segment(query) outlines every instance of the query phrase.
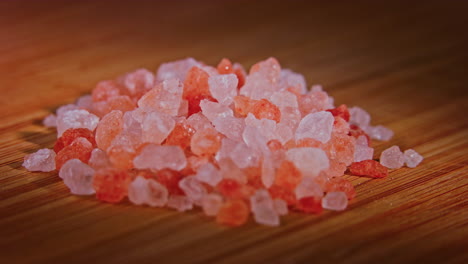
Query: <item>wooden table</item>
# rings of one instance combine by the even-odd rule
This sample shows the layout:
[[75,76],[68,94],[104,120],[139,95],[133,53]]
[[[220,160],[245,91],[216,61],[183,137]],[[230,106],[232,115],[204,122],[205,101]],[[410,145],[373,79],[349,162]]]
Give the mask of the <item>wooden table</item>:
[[[2,1],[0,8],[0,263],[336,263],[468,263],[468,88],[467,51],[468,1],[411,1],[384,3],[345,1],[338,3],[317,2],[183,1],[157,3],[130,1]],[[304,74],[309,84],[320,83],[340,103],[362,106],[373,114],[373,124],[383,124],[394,130],[397,134],[390,142],[375,143],[377,157],[383,149],[396,144],[403,149],[414,148],[426,158],[417,169],[403,168],[392,172],[387,179],[377,180],[348,176],[356,186],[358,195],[345,212],[328,212],[315,216],[293,213],[284,218],[281,228],[269,228],[250,222],[245,226],[233,229],[220,226],[205,218],[199,210],[187,213],[132,206],[128,202],[117,205],[102,204],[91,197],[72,196],[55,173],[30,173],[21,167],[24,154],[52,145],[57,134],[41,126],[41,120],[60,105],[72,102],[78,96],[89,92],[99,80],[109,79],[139,67],[155,70],[160,63],[188,56],[213,64],[225,56],[249,66],[259,60],[274,56],[286,67]]]

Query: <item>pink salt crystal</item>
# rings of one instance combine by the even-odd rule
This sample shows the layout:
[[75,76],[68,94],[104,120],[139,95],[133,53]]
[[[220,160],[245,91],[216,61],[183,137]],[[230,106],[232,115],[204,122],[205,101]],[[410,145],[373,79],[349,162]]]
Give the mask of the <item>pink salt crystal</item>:
[[167,188],[163,185],[152,179],[146,179],[143,177],[139,176],[132,182],[131,182],[128,188],[128,194],[129,200],[133,203],[137,205],[147,204],[153,207],[162,207],[167,204],[168,198],[168,192]]
[[57,119],[57,131],[59,138],[63,133],[63,132],[70,128],[86,128],[92,131],[98,126],[99,119],[96,115],[92,114],[85,110],[71,110],[66,112],[62,114],[64,115],[59,115]]
[[201,203],[202,198],[206,195],[207,191],[206,189],[201,182],[197,180],[198,179],[194,176],[188,176],[179,181],[179,182],[178,186],[182,189],[189,200],[195,204],[200,205]]
[[269,226],[278,226],[280,223],[279,215],[275,210],[273,202],[268,191],[263,189],[255,191],[255,194],[250,197],[251,209],[254,216],[255,221],[258,223]]
[[69,111],[74,110],[78,110],[81,108],[74,104],[68,104],[60,107],[56,110],[56,115],[59,116],[60,116]]
[[305,197],[313,197],[319,199],[323,197],[324,192],[323,190],[314,178],[308,177],[303,177],[303,178],[300,184],[296,187],[295,191],[296,199],[299,200]]
[[323,86],[319,84],[314,84],[313,86],[312,84],[310,91],[315,92],[322,92],[323,90]]
[[197,180],[208,184],[212,186],[216,186],[222,179],[222,176],[220,171],[211,163],[205,163],[198,168],[196,176],[195,176]]
[[325,209],[337,211],[340,211],[345,210],[348,204],[348,200],[347,195],[343,192],[330,192],[326,194],[326,195],[322,200],[322,207]]
[[224,180],[225,179],[232,179],[237,181],[243,184],[247,183],[247,175],[230,159],[224,159],[218,162],[220,169],[221,174]]
[[330,101],[327,93],[322,91],[311,91],[306,94],[302,95],[298,97],[298,101],[301,113],[304,116],[310,113],[327,110],[328,109],[333,108],[333,107],[330,103]]
[[81,195],[90,195],[95,193],[95,190],[93,188],[93,182],[95,170],[89,166],[78,159],[70,159],[62,166],[59,172],[59,175],[63,180],[65,184],[70,190],[72,194]]
[[315,139],[323,143],[330,141],[331,134],[333,127],[334,119],[333,115],[329,112],[325,111],[318,112],[309,114],[302,119],[296,131],[295,139],[298,140],[305,138],[310,138]]
[[161,207],[165,206],[168,200],[169,193],[167,188],[163,185],[156,181],[152,179],[148,179],[148,197],[146,201],[146,202],[149,206],[156,207]]
[[265,153],[263,154],[269,153],[269,148],[268,150],[267,144],[268,140],[266,138],[262,133],[257,127],[247,126],[246,126],[242,135],[242,137],[247,146],[248,146],[253,150],[260,153]]
[[281,199],[274,199],[273,201],[273,205],[275,210],[277,214],[281,216],[283,215],[287,215],[288,213],[288,207],[287,202]]
[[218,162],[224,159],[229,158],[230,158],[230,154],[232,153],[234,148],[237,146],[238,143],[239,142],[228,138],[223,138],[221,142],[221,146],[218,152],[216,153],[215,158]]
[[356,125],[360,127],[365,127],[369,126],[371,118],[368,112],[361,108],[356,106],[357,107],[353,107],[349,108],[350,116],[350,124],[352,124]]
[[275,180],[275,168],[273,162],[272,157],[265,155],[262,162],[261,173],[261,180],[263,184],[266,188],[270,188],[273,184]]
[[156,78],[158,83],[162,81],[175,78],[183,82],[185,79],[188,72],[191,68],[195,66],[200,67],[201,63],[192,58],[188,58],[184,59],[166,63],[161,64],[157,71]]
[[371,160],[373,157],[374,150],[373,148],[368,146],[368,141],[366,136],[362,135],[356,139],[354,154],[354,162],[359,162],[365,160]]
[[308,177],[309,176],[314,177],[318,175],[321,171],[329,168],[329,160],[326,154],[322,149],[316,148],[305,147],[303,148],[295,148],[289,149],[286,153],[286,157],[289,161],[293,162],[296,167],[300,170],[304,177]]
[[96,134],[95,138],[97,146],[103,150],[107,150],[111,143],[118,134],[122,131],[123,127],[123,113],[118,110],[114,110],[104,116],[103,116],[96,129]]
[[76,106],[82,109],[89,110],[87,111],[92,111],[92,107],[93,103],[92,96],[90,95],[86,95],[79,97],[76,102]]
[[57,125],[57,119],[56,115],[52,114],[49,114],[49,115],[45,117],[43,121],[43,125],[46,127],[56,127]]
[[173,117],[164,113],[153,111],[155,112],[150,112],[146,114],[141,124],[142,132],[142,138],[143,142],[153,143],[157,144],[161,144],[167,137],[171,133],[175,126],[175,121]]
[[145,203],[147,196],[147,179],[141,176],[138,176],[129,184],[128,189],[128,197],[131,203],[135,204],[136,205],[142,205]]
[[223,74],[221,75],[216,75],[210,76],[208,80],[209,88],[211,94],[220,104],[225,105],[229,105],[233,102],[233,98],[237,95],[237,90],[238,80],[235,74]]
[[184,116],[185,118],[188,114],[188,106],[189,108],[188,100],[182,99],[180,103],[180,104],[177,115],[180,116]]
[[225,118],[233,115],[233,110],[228,107],[224,105],[204,99],[200,102],[200,106],[202,110],[203,115],[206,116],[212,123],[216,118],[220,117]]
[[153,144],[149,144],[143,148],[140,153],[133,161],[135,168],[142,169],[153,169],[160,170],[166,168],[178,171],[186,167],[187,161],[184,153],[182,149],[178,146],[161,146]]
[[283,90],[284,89],[292,88],[302,94],[306,93],[307,89],[305,79],[303,75],[292,71],[289,69],[282,69],[280,73],[280,86]]
[[111,164],[107,155],[105,151],[104,151],[100,149],[96,148],[91,152],[91,156],[88,162],[88,163],[91,167],[95,169],[99,169],[106,168],[111,166]]
[[269,58],[256,64],[251,68],[250,73],[247,77],[244,85],[240,91],[240,94],[247,96],[255,100],[264,99],[262,98],[268,99],[274,92],[278,90],[278,83],[279,81],[281,68],[277,60],[273,58]]
[[131,95],[141,95],[153,88],[155,82],[155,78],[153,74],[149,71],[145,69],[138,69],[134,71],[125,75],[121,81]]
[[412,149],[409,149],[404,152],[404,154],[405,162],[407,167],[414,168],[422,162],[423,158],[419,153]]
[[198,130],[209,128],[213,128],[213,127],[208,119],[200,112],[201,113],[196,113],[187,118],[187,124],[197,131]]
[[55,158],[56,154],[53,150],[49,149],[39,149],[37,152],[27,155],[24,157],[24,161],[22,165],[24,167],[29,171],[38,171],[47,172],[52,171],[56,169],[55,162]]
[[177,116],[179,112],[180,105],[181,105],[183,89],[183,83],[176,79],[168,79],[170,80],[165,80],[154,88],[142,96],[138,102],[138,106],[143,109],[149,111],[156,111],[167,114],[173,116]]
[[276,138],[276,133],[275,135],[277,124],[274,120],[264,118],[260,119],[257,119],[252,113],[248,113],[247,117],[245,119],[245,124],[249,126],[256,127],[260,133],[264,136],[267,141],[269,141]]
[[238,141],[242,141],[242,134],[244,130],[245,126],[244,120],[245,119],[228,116],[226,117],[218,117],[213,120],[213,124],[217,131],[224,135],[228,138]]
[[282,144],[284,144],[290,140],[293,139],[294,135],[294,134],[293,130],[289,126],[282,123],[278,123],[280,124],[277,124],[275,132],[275,139],[279,140]]
[[213,193],[204,196],[202,200],[202,208],[206,216],[216,216],[223,203],[223,199],[220,195]]
[[280,91],[278,92],[274,92],[270,98],[270,101],[274,104],[279,107],[281,111],[283,109],[286,107],[291,107],[296,108],[298,107],[297,96],[292,93],[288,91]]
[[393,137],[394,133],[393,131],[383,126],[379,125],[377,126],[371,126],[363,127],[363,130],[373,139],[384,141],[388,141],[389,140]]
[[234,163],[240,168],[254,167],[258,166],[258,164],[260,160],[259,153],[248,146],[244,143],[242,142],[238,142],[229,154],[229,156]]
[[170,209],[171,208],[178,210],[179,212],[183,212],[189,210],[190,210],[193,208],[193,204],[186,196],[180,195],[171,195],[168,200],[167,205]]
[[396,169],[400,168],[404,165],[405,159],[405,157],[398,146],[392,146],[381,153],[380,159],[380,163],[384,166],[391,169]]
[[301,113],[298,108],[292,107],[285,107],[281,109],[281,117],[280,124],[284,124],[283,125],[295,130],[299,124],[302,119],[302,117]]

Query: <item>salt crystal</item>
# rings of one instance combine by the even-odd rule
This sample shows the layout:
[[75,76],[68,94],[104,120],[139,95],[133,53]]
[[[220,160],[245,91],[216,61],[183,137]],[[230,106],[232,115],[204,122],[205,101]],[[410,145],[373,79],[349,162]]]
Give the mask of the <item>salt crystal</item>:
[[302,119],[296,131],[296,141],[305,138],[310,138],[315,139],[324,143],[328,142],[330,140],[331,134],[333,127],[334,119],[333,115],[329,112],[325,111],[318,112],[309,114]]
[[201,63],[192,58],[188,58],[172,62],[166,63],[161,64],[157,71],[156,78],[158,83],[164,80],[173,79],[173,78],[178,79],[183,82],[184,81],[188,71],[195,66],[200,67]]
[[171,208],[178,210],[179,212],[183,212],[189,210],[190,210],[193,208],[193,204],[186,196],[180,195],[171,195],[168,200],[167,205],[170,209]]
[[229,153],[228,157],[240,168],[254,167],[258,166],[258,165],[260,161],[260,157],[259,153],[248,146],[244,143],[240,142],[235,145],[235,147]]
[[181,170],[186,167],[187,161],[184,153],[182,149],[178,146],[160,146],[153,144],[149,144],[142,149],[141,152],[133,161],[134,166],[139,169],[153,169],[160,170],[166,168],[174,170]]
[[310,148],[307,147],[303,148],[297,148],[289,149],[286,154],[287,159],[293,162],[296,167],[301,171],[304,177],[311,176],[317,176],[321,171],[329,168],[329,160],[327,156],[323,150],[318,148]]
[[261,173],[261,180],[263,184],[266,188],[270,188],[273,184],[275,180],[275,168],[273,162],[272,157],[268,156],[265,156],[262,162]]
[[74,110],[81,110],[79,109],[81,108],[74,104],[69,104],[61,106],[56,110],[56,115],[59,116],[60,116],[69,111]]
[[145,110],[152,111],[156,111],[167,114],[173,116],[177,116],[179,112],[180,106],[182,101],[183,85],[179,80],[175,79],[168,79],[170,80],[165,80],[154,88],[142,96],[138,102],[138,106]]
[[356,106],[356,107],[349,108],[350,116],[350,123],[356,125],[360,127],[364,127],[369,126],[371,118],[368,112],[361,108]]
[[92,114],[85,110],[70,110],[58,116],[57,121],[57,131],[59,138],[63,133],[63,132],[70,128],[86,128],[92,131],[98,126],[99,119],[96,115]]
[[220,209],[223,203],[223,199],[220,195],[212,193],[213,194],[208,194],[203,197],[202,202],[202,206],[204,213],[208,216],[216,216]]
[[232,179],[236,181],[244,184],[247,183],[247,177],[245,173],[230,159],[224,159],[218,162],[220,169],[221,175],[222,175],[224,179]]
[[208,80],[210,92],[213,97],[222,105],[229,105],[233,102],[233,98],[237,95],[237,90],[238,80],[235,74],[225,74],[221,75],[216,75],[210,76]]
[[287,215],[288,213],[288,208],[287,204],[284,200],[280,199],[275,199],[274,201],[273,199],[273,204],[274,208],[278,215],[282,216],[283,215]]
[[43,121],[43,125],[46,127],[56,127],[57,125],[57,119],[56,115],[52,114],[49,114],[49,115],[45,117]]
[[56,169],[55,158],[56,155],[54,151],[50,149],[39,149],[37,152],[27,155],[24,157],[24,161],[22,165],[23,166],[29,171],[38,171],[47,172],[52,171]]
[[330,192],[326,194],[326,195],[322,200],[322,207],[329,210],[340,211],[345,210],[348,204],[348,200],[347,195],[343,192]]
[[306,93],[307,89],[305,79],[303,75],[292,71],[289,69],[282,69],[280,73],[280,87],[284,89],[291,88],[291,87],[295,90],[302,94]]
[[271,97],[270,100],[271,102],[280,108],[280,110],[285,108],[286,107],[291,107],[296,108],[298,107],[297,96],[292,93],[288,91],[280,91],[278,92],[274,92]]
[[141,128],[142,128],[142,132],[143,142],[153,143],[157,144],[161,144],[167,137],[174,128],[175,124],[174,118],[164,113],[153,111],[155,112],[150,112],[146,114],[143,120]]
[[412,168],[414,168],[420,164],[423,160],[423,155],[422,157],[419,153],[412,149],[409,149],[404,152],[404,154],[405,162],[407,167]]
[[153,74],[149,71],[145,69],[138,69],[134,71],[125,75],[122,80],[123,85],[127,88],[128,92],[132,95],[143,94],[153,88],[153,87],[155,83],[155,78]]
[[156,181],[152,179],[146,179],[143,177],[139,176],[130,183],[128,190],[128,196],[130,201],[136,205],[140,205],[147,204],[153,207],[161,207],[167,204],[168,198],[168,191],[166,187]]
[[274,207],[273,202],[269,194],[266,190],[260,190],[256,191],[254,195],[250,197],[251,207],[252,212],[254,216],[255,221],[258,223],[270,226],[278,226],[280,222],[279,216]]
[[201,200],[206,193],[207,193],[206,189],[201,182],[197,180],[198,179],[194,176],[188,176],[184,178],[179,182],[179,187],[183,190],[186,196],[195,204],[199,205],[201,204]]
[[245,119],[245,123],[246,125],[251,126],[257,128],[260,133],[264,136],[267,141],[269,141],[276,138],[276,134],[275,134],[277,126],[277,123],[273,120],[264,118],[260,119],[257,119],[252,113],[248,113],[247,117]]
[[143,177],[139,176],[134,179],[130,184],[128,188],[128,197],[130,201],[131,202],[136,205],[143,205],[145,202],[147,198],[147,181],[148,180]]
[[220,171],[211,163],[205,163],[199,167],[196,175],[196,179],[200,181],[208,184],[212,186],[216,186],[222,179],[222,176]]
[[187,124],[197,131],[198,130],[200,130],[208,128],[213,128],[213,127],[208,119],[200,112],[198,113],[193,114],[188,118],[187,119]]
[[91,156],[88,162],[88,163],[91,167],[95,169],[99,169],[106,168],[111,166],[111,164],[107,155],[105,151],[104,151],[100,149],[96,148],[91,152]]
[[224,118],[233,116],[233,110],[228,107],[224,105],[204,99],[200,102],[200,106],[202,110],[203,115],[206,116],[212,123],[216,118],[220,117]]
[[377,126],[371,126],[363,127],[363,130],[373,139],[384,141],[388,141],[389,140],[393,137],[394,133],[393,131],[383,126],[379,125]]
[[296,187],[295,191],[296,199],[300,200],[301,199],[305,197],[314,197],[319,199],[323,197],[324,192],[320,186],[314,178],[308,177],[303,177],[303,178],[300,184]]
[[91,95],[85,95],[78,98],[75,104],[80,108],[83,109],[90,111],[92,111],[92,106],[93,102],[92,97]]
[[247,126],[246,126],[242,135],[243,140],[246,144],[248,146],[254,151],[258,152],[259,153],[265,153],[265,154],[269,152],[267,145],[267,139],[261,132],[257,127]]
[[400,168],[404,165],[405,159],[405,157],[398,146],[392,146],[381,153],[380,159],[380,163],[384,166],[391,169],[396,169]]
[[93,188],[93,182],[95,170],[89,166],[78,159],[71,159],[64,163],[59,172],[59,175],[63,180],[65,184],[70,190],[72,194],[81,195],[90,195],[95,193],[95,190]]
[[245,128],[245,124],[243,119],[230,116],[226,116],[228,117],[218,117],[213,120],[213,124],[216,129],[217,130],[228,138],[238,141],[242,141],[242,134]]
[[362,135],[356,139],[354,154],[354,162],[359,162],[365,160],[371,160],[373,157],[374,149],[368,146],[368,141],[366,136]]

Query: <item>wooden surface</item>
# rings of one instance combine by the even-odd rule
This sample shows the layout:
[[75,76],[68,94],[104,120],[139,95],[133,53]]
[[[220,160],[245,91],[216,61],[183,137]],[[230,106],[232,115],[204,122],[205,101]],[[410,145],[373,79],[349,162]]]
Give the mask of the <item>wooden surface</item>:
[[[467,49],[468,1],[414,1],[378,3],[348,1],[316,2],[186,1],[182,2],[84,1],[1,1],[0,9],[0,263],[362,263],[468,263],[468,92],[468,54]],[[373,180],[348,176],[356,186],[358,196],[343,213],[327,212],[317,217],[294,213],[284,218],[280,228],[263,227],[250,222],[245,226],[234,229],[219,226],[197,211],[182,213],[161,209],[136,207],[126,203],[111,205],[98,202],[92,197],[72,196],[55,173],[28,173],[21,166],[23,156],[40,148],[52,147],[56,134],[40,126],[41,119],[56,108],[91,90],[97,81],[112,78],[141,66],[155,70],[161,62],[192,56],[213,65],[223,57],[228,57],[248,67],[258,60],[276,56],[283,66],[305,74],[309,84],[321,83],[339,104],[359,105],[371,112],[374,124],[384,124],[397,132],[392,142],[376,143],[376,154],[394,144],[419,151],[426,159],[417,169],[403,168],[392,172],[387,179]]]

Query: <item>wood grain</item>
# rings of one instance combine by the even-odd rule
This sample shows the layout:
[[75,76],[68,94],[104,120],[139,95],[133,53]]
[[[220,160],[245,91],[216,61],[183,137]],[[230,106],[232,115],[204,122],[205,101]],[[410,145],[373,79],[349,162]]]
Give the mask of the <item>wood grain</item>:
[[[468,121],[467,20],[468,5],[466,1],[357,2],[237,1],[177,1],[171,2],[117,1],[1,1],[0,9],[0,263],[221,263],[468,263]],[[308,216],[294,213],[286,217],[280,228],[268,228],[251,223],[236,229],[219,226],[196,211],[182,214],[167,210],[136,207],[129,204],[109,205],[98,202],[92,197],[72,196],[55,173],[28,173],[21,166],[23,156],[39,148],[52,147],[56,134],[40,126],[40,120],[60,105],[71,102],[78,96],[89,92],[98,80],[109,79],[139,67],[155,70],[160,63],[189,56],[213,64],[226,56],[247,66],[269,56],[276,56],[283,66],[305,74],[309,84],[321,83],[337,102],[362,106],[373,114],[373,124],[385,124],[396,132],[395,139],[375,144],[377,153],[394,144],[419,151],[426,159],[417,169],[403,168],[392,172],[387,179],[373,180],[348,176],[356,186],[358,196],[344,213],[327,212],[319,216]]]

